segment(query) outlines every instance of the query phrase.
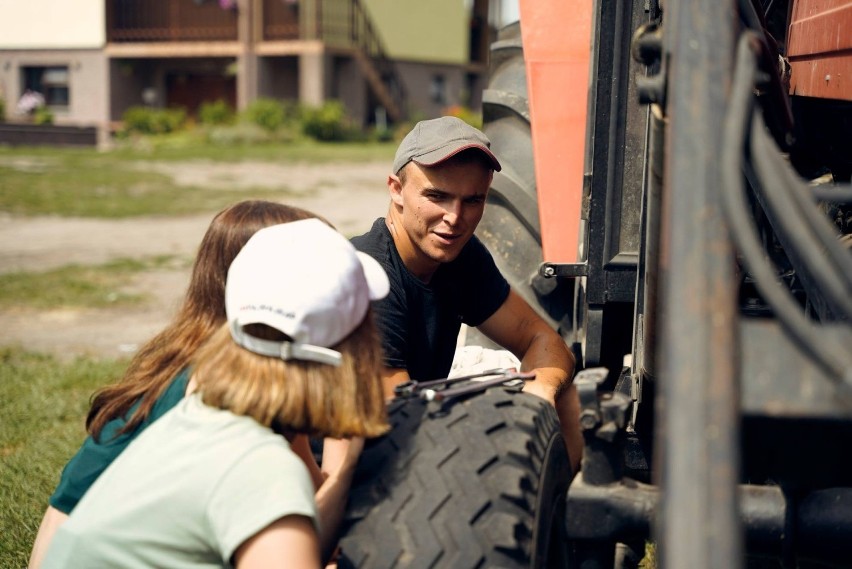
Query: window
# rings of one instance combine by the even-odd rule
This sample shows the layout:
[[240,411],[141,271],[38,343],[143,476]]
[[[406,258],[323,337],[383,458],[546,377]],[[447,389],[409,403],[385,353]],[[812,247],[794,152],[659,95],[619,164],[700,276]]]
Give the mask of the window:
[[34,91],[41,94],[44,98],[46,105],[50,107],[69,107],[69,71],[67,66],[51,66],[49,67],[23,67],[24,78],[23,85],[23,91]]
[[446,88],[445,77],[442,75],[433,75],[430,84],[430,94],[431,100],[435,103],[442,105],[446,104]]

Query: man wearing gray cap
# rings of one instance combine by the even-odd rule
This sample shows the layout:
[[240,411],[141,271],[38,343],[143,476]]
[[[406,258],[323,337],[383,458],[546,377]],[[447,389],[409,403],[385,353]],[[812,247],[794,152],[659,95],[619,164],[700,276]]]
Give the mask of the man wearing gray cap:
[[374,304],[387,368],[384,375],[386,396],[392,395],[394,386],[414,378],[421,381],[446,377],[450,371],[461,323],[474,327],[518,357],[525,371],[535,371],[535,380],[527,383],[525,390],[556,405],[574,471],[578,467],[583,445],[578,422],[579,402],[571,385],[575,360],[560,336],[513,290],[497,268],[489,252],[473,234],[483,214],[493,174],[502,167],[490,149],[490,141],[481,131],[452,116],[418,122],[399,145],[387,183],[390,195],[388,217],[377,219],[368,233],[351,239],[356,248],[372,256],[386,269],[391,285],[390,295]]

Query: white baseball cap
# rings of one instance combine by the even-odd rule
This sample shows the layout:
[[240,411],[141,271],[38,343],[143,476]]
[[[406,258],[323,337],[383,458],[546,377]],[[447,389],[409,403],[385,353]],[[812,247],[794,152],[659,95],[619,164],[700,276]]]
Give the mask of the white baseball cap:
[[[289,360],[293,359],[339,365],[343,358],[339,352],[329,349],[351,334],[363,321],[371,301],[382,298],[389,293],[389,282],[385,271],[372,257],[356,250],[347,239],[319,219],[307,219],[268,227],[260,230],[251,237],[233,261],[229,269],[226,286],[226,314],[232,337],[237,344],[257,354]],[[293,341],[280,342],[261,339],[247,334],[243,327],[250,324],[265,324],[289,336]]]

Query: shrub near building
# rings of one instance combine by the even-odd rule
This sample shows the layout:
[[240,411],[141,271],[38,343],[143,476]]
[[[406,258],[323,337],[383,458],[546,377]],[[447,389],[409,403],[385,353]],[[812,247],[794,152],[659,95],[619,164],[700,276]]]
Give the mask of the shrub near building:
[[328,101],[319,107],[307,108],[303,111],[302,126],[304,134],[321,141],[341,141],[356,138],[354,135],[361,133],[353,127],[351,120],[347,117],[343,104],[338,101]]
[[254,101],[248,105],[243,113],[245,117],[249,122],[258,126],[269,132],[275,132],[285,124],[285,120],[287,116],[284,106],[280,101],[273,99],[261,98]]
[[181,130],[185,126],[187,117],[185,109],[181,108],[158,109],[140,106],[130,107],[123,115],[123,134],[141,134],[145,135],[160,134],[167,134]]
[[202,103],[199,108],[198,117],[200,124],[213,126],[218,125],[228,125],[234,122],[235,115],[234,111],[226,101],[220,99],[216,101]]
[[[288,142],[297,138],[299,133],[321,142],[366,140],[366,134],[347,116],[343,103],[333,99],[317,107],[308,107],[295,103],[260,97],[239,113],[235,113],[225,101],[206,102],[199,107],[198,123],[205,127],[207,140],[217,144],[281,142]],[[128,108],[122,117],[124,125],[121,134],[125,136],[133,134],[150,135],[170,134],[188,127],[186,110],[182,108],[161,109],[139,106]]]

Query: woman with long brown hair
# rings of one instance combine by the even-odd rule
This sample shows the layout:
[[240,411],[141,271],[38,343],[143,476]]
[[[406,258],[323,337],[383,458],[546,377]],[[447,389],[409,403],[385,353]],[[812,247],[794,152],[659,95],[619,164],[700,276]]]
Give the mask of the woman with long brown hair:
[[[121,380],[100,390],[95,394],[86,422],[89,436],[65,468],[39,528],[30,559],[29,568],[37,567],[55,531],[67,518],[78,502],[99,476],[138,434],[182,399],[189,389],[189,363],[196,352],[225,321],[225,282],[230,264],[251,236],[263,227],[318,217],[307,210],[267,201],[246,200],[224,209],[213,218],[200,244],[184,300],[171,322],[136,353]],[[344,495],[328,483],[318,497],[322,515],[336,516]],[[306,437],[299,437],[292,446],[309,465],[314,482],[317,487],[329,473],[321,473],[314,463]],[[345,456],[347,448],[344,441],[337,454]]]
[[370,313],[370,303],[388,294],[388,278],[376,260],[357,252],[348,240],[320,220],[310,219],[260,229],[244,246],[229,269],[225,298],[227,319],[190,361],[192,393],[133,441],[89,490],[54,539],[43,562],[47,568],[74,567],[319,567],[321,556],[314,486],[305,465],[286,442],[298,434],[337,437],[373,437],[388,431],[381,380],[381,349]]

